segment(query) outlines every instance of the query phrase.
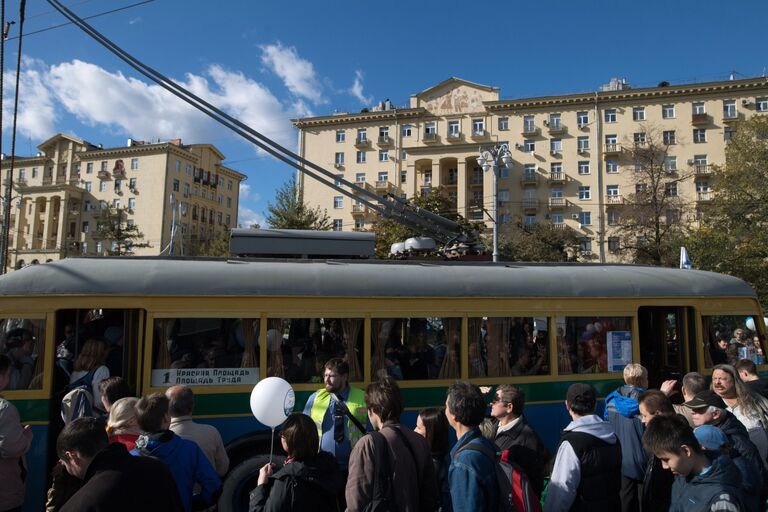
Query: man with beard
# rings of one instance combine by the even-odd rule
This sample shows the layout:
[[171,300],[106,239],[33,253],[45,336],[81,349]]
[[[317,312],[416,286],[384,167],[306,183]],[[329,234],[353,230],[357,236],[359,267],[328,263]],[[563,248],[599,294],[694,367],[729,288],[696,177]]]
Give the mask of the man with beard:
[[323,380],[325,387],[310,396],[304,408],[304,414],[310,416],[317,426],[320,437],[320,450],[329,452],[335,456],[341,469],[346,473],[350,454],[353,446],[365,433],[349,418],[350,413],[364,428],[368,419],[363,390],[348,385],[349,367],[347,362],[339,358],[334,358],[327,361],[324,366]]

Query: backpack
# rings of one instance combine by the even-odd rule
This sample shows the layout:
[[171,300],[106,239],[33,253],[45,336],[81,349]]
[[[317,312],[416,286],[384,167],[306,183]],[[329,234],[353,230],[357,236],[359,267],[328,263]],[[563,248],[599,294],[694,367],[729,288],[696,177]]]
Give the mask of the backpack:
[[390,468],[390,458],[388,444],[382,433],[375,431],[367,433],[373,439],[374,470],[373,493],[371,502],[365,507],[364,512],[387,512],[395,510],[395,504],[392,498],[392,472]]
[[92,385],[94,376],[96,369],[93,369],[76,381],[68,385],[65,389],[65,393],[61,403],[61,417],[66,425],[77,419],[84,417],[94,417],[94,398],[92,392]]
[[542,512],[541,503],[532,488],[527,476],[520,466],[511,460],[510,450],[505,450],[499,455],[483,445],[477,444],[466,444],[455,453],[465,450],[479,451],[495,462],[496,474],[499,490],[498,512]]

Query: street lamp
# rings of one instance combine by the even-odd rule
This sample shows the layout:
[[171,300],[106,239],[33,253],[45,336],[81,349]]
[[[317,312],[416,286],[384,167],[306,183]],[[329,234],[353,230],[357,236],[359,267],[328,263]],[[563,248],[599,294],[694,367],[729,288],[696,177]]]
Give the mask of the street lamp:
[[480,165],[484,172],[493,171],[493,207],[492,211],[493,223],[493,261],[497,263],[499,258],[498,249],[498,174],[501,167],[509,167],[512,163],[512,156],[507,143],[501,143],[489,149],[479,148],[480,155],[477,159],[477,163]]

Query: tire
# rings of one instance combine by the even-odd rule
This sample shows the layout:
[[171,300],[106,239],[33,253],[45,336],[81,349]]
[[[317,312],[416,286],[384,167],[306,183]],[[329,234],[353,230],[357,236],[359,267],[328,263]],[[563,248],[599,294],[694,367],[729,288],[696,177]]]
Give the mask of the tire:
[[[260,469],[269,461],[269,454],[258,454],[245,460],[230,471],[225,480],[222,487],[222,491],[218,503],[218,512],[247,512],[249,504],[249,496],[251,491],[256,487]],[[284,460],[283,456],[275,455],[272,460],[280,468]]]

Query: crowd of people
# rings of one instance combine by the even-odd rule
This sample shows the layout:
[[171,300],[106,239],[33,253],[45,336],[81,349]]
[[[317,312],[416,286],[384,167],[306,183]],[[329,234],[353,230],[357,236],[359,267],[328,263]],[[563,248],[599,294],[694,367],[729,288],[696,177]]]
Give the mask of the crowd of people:
[[[519,510],[518,493],[526,492],[544,512],[611,510],[626,512],[702,510],[703,511],[764,511],[768,492],[768,384],[758,377],[752,360],[714,366],[711,382],[696,372],[685,375],[681,382],[667,381],[650,390],[646,367],[628,363],[623,372],[624,384],[606,396],[603,414],[597,415],[597,391],[588,383],[572,383],[565,395],[565,407],[571,420],[563,429],[556,453],[551,454],[525,416],[525,391],[510,384],[484,389],[464,381],[449,385],[444,407],[420,410],[414,430],[399,422],[405,406],[396,380],[386,376],[360,390],[349,383],[349,366],[343,358],[331,358],[322,368],[323,387],[309,397],[303,411],[290,413],[278,432],[286,458],[280,465],[270,462],[261,467],[248,503],[249,511],[328,510],[468,511]],[[194,393],[186,386],[174,386],[163,392],[136,398],[123,378],[112,376],[91,385],[103,411],[67,423],[56,442],[57,461],[46,505],[46,511],[103,510],[192,511],[215,506],[230,463],[218,429],[193,421]],[[30,429],[21,425],[15,406],[0,397],[0,510],[20,510],[24,496],[24,457],[33,436]],[[74,372],[98,372],[103,360],[100,347],[93,347],[88,364],[74,364]],[[12,376],[10,358],[0,354],[0,391],[8,386]],[[683,403],[672,404],[679,383]],[[512,469],[512,481],[502,468],[502,462]]]

